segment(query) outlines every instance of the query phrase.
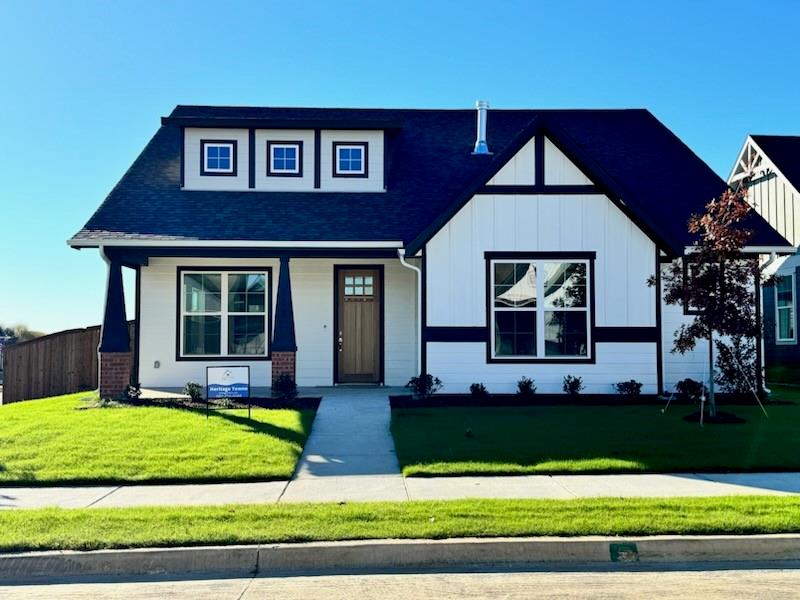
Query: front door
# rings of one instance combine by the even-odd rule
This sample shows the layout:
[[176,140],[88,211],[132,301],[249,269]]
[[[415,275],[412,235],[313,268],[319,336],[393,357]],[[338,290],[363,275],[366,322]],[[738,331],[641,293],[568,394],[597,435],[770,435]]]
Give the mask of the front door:
[[382,335],[381,327],[382,311],[382,270],[377,268],[336,267],[335,283],[336,316],[335,341],[336,383],[381,383]]

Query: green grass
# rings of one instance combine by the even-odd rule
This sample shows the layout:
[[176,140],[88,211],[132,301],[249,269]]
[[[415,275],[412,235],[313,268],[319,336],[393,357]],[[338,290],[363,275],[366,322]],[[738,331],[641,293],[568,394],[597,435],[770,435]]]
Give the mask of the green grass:
[[[769,418],[764,417],[757,405],[722,407],[746,419],[745,425],[700,426],[683,421],[682,417],[697,408],[674,405],[663,415],[660,406],[568,406],[398,409],[392,412],[392,428],[398,456],[406,476],[488,475],[540,473],[575,473],[800,470],[800,405],[768,406]],[[800,389],[775,386],[778,399],[797,399]],[[472,430],[472,438],[465,435],[466,429]]]
[[140,482],[237,481],[281,479],[290,478],[314,419],[313,411],[252,409],[252,422],[248,420],[246,410],[213,411],[208,421],[203,411],[156,407],[133,407],[78,410],[89,401],[95,401],[97,395],[82,393],[0,406],[0,485],[31,485]]
[[800,368],[796,367],[781,365],[773,365],[766,368],[766,379],[768,387],[773,387],[773,384],[778,384],[783,383],[796,385],[800,385]]
[[238,544],[393,538],[417,538],[436,539],[452,537],[698,534],[747,534],[800,532],[800,497],[719,497],[715,498],[535,500],[476,500],[391,503],[267,505],[200,507],[160,507],[117,509],[47,509],[0,511],[0,551],[53,550]]

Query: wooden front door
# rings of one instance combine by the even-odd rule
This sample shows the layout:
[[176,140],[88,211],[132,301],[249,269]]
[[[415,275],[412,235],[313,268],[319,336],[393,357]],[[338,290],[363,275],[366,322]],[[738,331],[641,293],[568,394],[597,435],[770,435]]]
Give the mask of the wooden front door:
[[382,343],[382,269],[374,268],[336,267],[336,314],[335,343],[336,383],[381,383]]

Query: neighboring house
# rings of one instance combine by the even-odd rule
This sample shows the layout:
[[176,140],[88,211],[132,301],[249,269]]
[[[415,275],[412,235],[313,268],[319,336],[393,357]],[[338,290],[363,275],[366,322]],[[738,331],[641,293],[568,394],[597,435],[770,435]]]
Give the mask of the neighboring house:
[[0,335],[0,384],[2,384],[4,380],[4,348],[13,342],[13,338],[10,336]]
[[[613,393],[613,383],[634,378],[651,394],[670,389],[679,378],[701,374],[707,350],[684,356],[670,354],[673,330],[685,318],[680,308],[662,306],[660,289],[647,284],[664,262],[683,255],[692,242],[686,220],[727,185],[647,110],[488,110],[481,102],[478,111],[457,110],[316,109],[177,106],[87,224],[68,243],[74,248],[98,248],[110,267],[100,349],[102,394],[116,395],[132,377],[146,387],[175,388],[189,380],[204,382],[207,365],[249,365],[253,386],[267,386],[284,372],[306,387],[354,383],[404,385],[416,373],[429,372],[443,379],[445,392],[467,392],[471,382],[483,382],[491,392],[511,392],[522,375],[534,378],[541,392],[560,392],[564,375],[582,376],[588,393]],[[755,212],[748,224],[755,230],[750,253],[786,252],[792,248]],[[137,338],[129,355],[121,267],[135,269]]]
[[[737,186],[744,178],[749,178],[748,200],[761,215],[782,235],[796,247],[800,246],[800,150],[800,136],[749,135],[739,154],[729,179],[730,185]],[[788,256],[774,257],[765,268],[765,273],[777,276],[774,284],[764,286],[763,297],[765,334],[764,338],[766,366],[793,369],[800,368],[800,348],[797,327],[797,305],[800,292],[800,255],[793,254]],[[800,374],[794,379],[800,381]]]

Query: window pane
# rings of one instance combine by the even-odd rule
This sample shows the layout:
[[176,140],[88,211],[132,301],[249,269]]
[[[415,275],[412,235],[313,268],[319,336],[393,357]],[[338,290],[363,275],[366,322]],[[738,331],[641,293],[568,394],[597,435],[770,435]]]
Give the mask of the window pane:
[[536,354],[536,311],[499,311],[495,313],[495,356],[530,356]]
[[371,286],[367,286],[363,289],[365,289],[365,295],[369,295],[369,296],[373,295],[373,287]]
[[228,354],[233,355],[260,355],[265,354],[265,320],[263,316],[230,316],[228,319]]
[[219,312],[221,309],[221,295],[220,291],[221,283],[221,274],[185,274],[184,279],[185,307],[185,312]]
[[265,276],[261,274],[237,274],[228,275],[228,286],[229,290],[228,309],[231,312],[265,312]]
[[230,156],[230,147],[226,146],[221,146],[218,148],[219,156],[222,158],[229,158]]
[[354,294],[352,286],[346,286],[345,289],[345,295],[349,296]]
[[545,356],[588,356],[587,312],[583,311],[546,311],[545,316]]
[[215,146],[209,146],[207,149],[207,156],[210,158],[218,158],[219,154],[219,147]]
[[365,285],[372,285],[373,283],[373,277],[371,276],[366,276],[365,278],[364,276],[364,281]]
[[220,317],[216,316],[186,316],[184,319],[184,354],[189,355],[220,355],[221,320]]
[[353,285],[354,281],[353,277],[345,277],[345,284],[348,285]]
[[790,339],[794,339],[794,316],[792,308],[779,308],[778,313],[778,338],[782,340]]
[[495,270],[494,303],[495,307],[531,307],[536,306],[536,270],[533,263],[498,263],[494,265]]
[[792,306],[793,300],[792,278],[790,277],[784,276],[779,278],[776,284],[777,302],[778,307]]
[[544,267],[545,275],[545,307],[586,307],[586,265],[582,263],[545,263]]

